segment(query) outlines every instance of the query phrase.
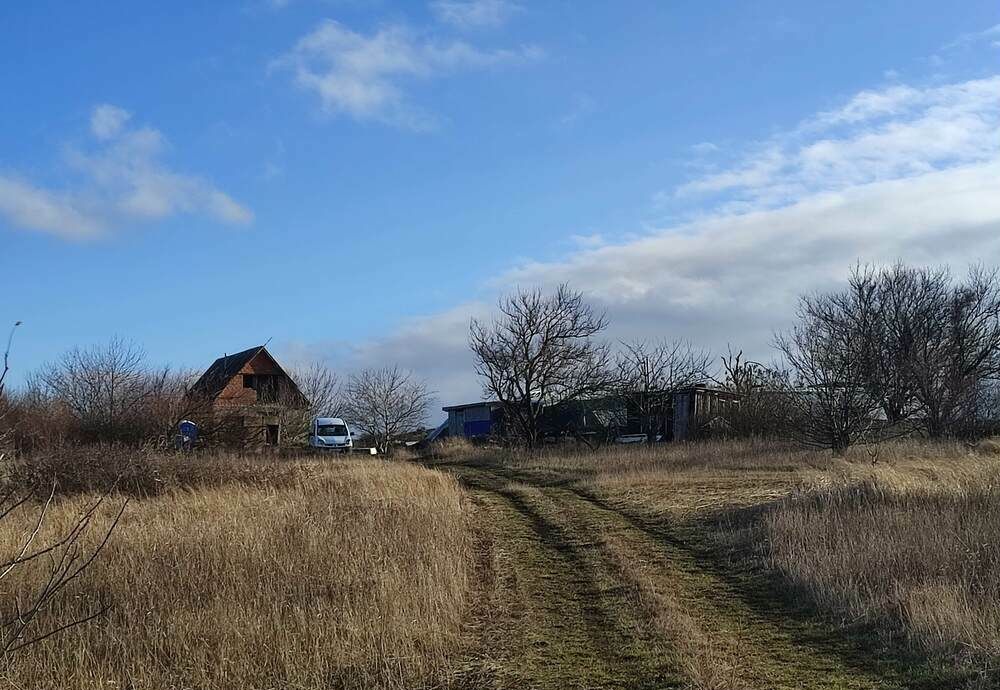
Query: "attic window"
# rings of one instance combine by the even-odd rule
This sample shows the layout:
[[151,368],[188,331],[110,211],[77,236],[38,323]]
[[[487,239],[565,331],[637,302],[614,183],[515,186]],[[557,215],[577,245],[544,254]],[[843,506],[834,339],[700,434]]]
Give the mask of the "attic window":
[[264,403],[274,403],[278,402],[280,389],[280,384],[279,377],[275,375],[259,374],[243,374],[243,387],[255,390],[257,393],[257,401]]
[[278,402],[279,394],[279,384],[277,376],[267,375],[269,376],[260,376],[256,384],[257,396],[259,402],[270,403],[274,403]]

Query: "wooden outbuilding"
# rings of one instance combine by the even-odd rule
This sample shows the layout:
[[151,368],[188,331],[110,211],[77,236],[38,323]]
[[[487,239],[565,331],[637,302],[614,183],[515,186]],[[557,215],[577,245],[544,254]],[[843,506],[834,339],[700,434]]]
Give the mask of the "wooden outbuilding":
[[203,435],[218,443],[243,446],[279,446],[283,439],[283,427],[287,419],[308,408],[309,403],[295,382],[268,351],[265,346],[261,345],[230,355],[225,355],[215,360],[188,392],[188,398],[199,412],[195,421],[203,431]]

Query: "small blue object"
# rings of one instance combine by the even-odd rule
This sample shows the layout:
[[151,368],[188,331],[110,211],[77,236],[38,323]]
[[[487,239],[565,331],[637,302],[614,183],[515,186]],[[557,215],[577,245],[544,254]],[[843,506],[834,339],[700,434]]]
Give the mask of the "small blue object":
[[463,428],[464,436],[468,438],[475,438],[483,436],[488,436],[492,430],[492,424],[491,420],[479,420],[475,421],[469,421],[464,423]]
[[186,450],[193,447],[198,435],[198,428],[196,424],[188,420],[184,420],[179,423],[178,431],[179,431],[177,442],[179,448]]

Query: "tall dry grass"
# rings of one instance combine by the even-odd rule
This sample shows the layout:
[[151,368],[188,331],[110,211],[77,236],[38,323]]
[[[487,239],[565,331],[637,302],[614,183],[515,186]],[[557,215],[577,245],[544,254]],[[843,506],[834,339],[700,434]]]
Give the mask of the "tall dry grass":
[[994,664],[1000,657],[1000,462],[953,448],[923,449],[910,445],[913,456],[899,458],[896,463],[871,471],[866,478],[844,477],[830,485],[799,492],[784,499],[764,513],[760,527],[760,543],[768,564],[823,607],[850,621],[864,621],[890,633],[903,633],[922,647]]
[[[1000,665],[1000,442],[983,442],[974,447],[959,443],[906,440],[881,445],[873,465],[870,449],[854,447],[843,457],[768,441],[730,441],[603,448],[594,453],[565,447],[530,453],[501,453],[492,459],[539,478],[566,479],[631,511],[665,518],[670,524],[709,532],[712,541],[729,554],[749,558],[785,586],[809,596],[817,606],[846,623],[862,622],[884,635],[906,637],[922,649],[967,662],[987,674]],[[660,613],[666,619],[677,618],[667,605]]]
[[[112,607],[107,615],[50,639],[20,655],[3,671],[12,687],[70,690],[88,688],[394,688],[437,687],[447,683],[461,641],[463,618],[470,603],[470,505],[452,477],[409,464],[336,459],[302,464],[293,481],[179,487],[131,503],[108,548],[91,568],[45,615],[40,625],[49,627],[89,612],[98,600]],[[92,496],[82,493],[56,502],[44,527],[51,536],[64,530]],[[4,520],[0,549],[8,551],[16,534],[30,528],[31,510]],[[45,576],[43,563],[21,573],[14,586],[24,592]],[[94,527],[94,539],[114,513],[113,499]],[[11,591],[2,598],[9,606]]]
[[645,512],[667,513],[682,515],[737,505],[751,505],[783,496],[797,486],[836,474],[842,468],[854,466],[854,462],[834,458],[828,453],[804,450],[792,444],[761,440],[690,442],[689,443],[608,445],[592,451],[584,447],[551,447],[535,452],[502,451],[493,456],[497,461],[541,479],[571,478],[589,489],[612,496]]

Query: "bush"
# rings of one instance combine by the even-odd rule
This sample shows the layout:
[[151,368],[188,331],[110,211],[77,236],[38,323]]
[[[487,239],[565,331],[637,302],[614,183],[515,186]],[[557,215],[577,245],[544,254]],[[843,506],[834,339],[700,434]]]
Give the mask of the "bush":
[[255,486],[284,486],[293,482],[303,468],[299,462],[248,456],[236,453],[174,453],[112,445],[96,445],[70,448],[62,447],[11,461],[7,481],[20,491],[30,491],[39,496],[48,496],[53,489],[61,495],[115,491],[134,497],[156,496],[170,490],[237,484]]

